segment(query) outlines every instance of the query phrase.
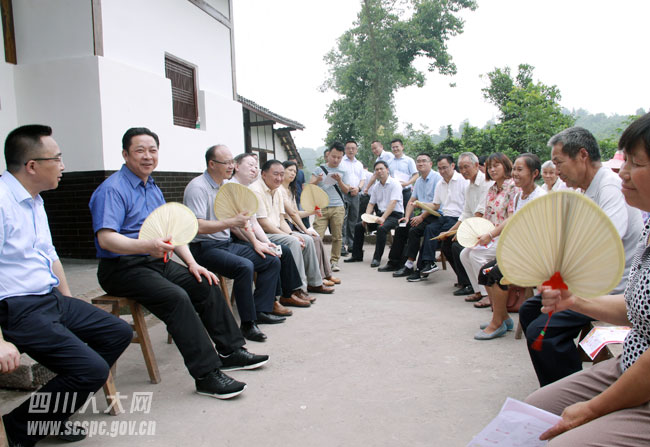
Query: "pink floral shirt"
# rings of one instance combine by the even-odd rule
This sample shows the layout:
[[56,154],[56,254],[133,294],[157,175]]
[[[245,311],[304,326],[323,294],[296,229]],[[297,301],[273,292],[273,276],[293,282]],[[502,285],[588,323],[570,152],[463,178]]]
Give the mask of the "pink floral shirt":
[[492,222],[495,226],[500,224],[514,212],[514,204],[513,199],[520,189],[514,185],[514,181],[511,179],[506,179],[500,189],[495,182],[488,190],[486,198],[486,202],[484,218]]

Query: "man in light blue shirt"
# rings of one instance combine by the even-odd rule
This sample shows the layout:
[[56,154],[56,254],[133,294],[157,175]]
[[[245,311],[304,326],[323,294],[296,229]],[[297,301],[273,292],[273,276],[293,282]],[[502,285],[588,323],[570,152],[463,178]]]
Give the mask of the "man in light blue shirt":
[[[105,383],[111,366],[131,342],[133,331],[126,322],[84,301],[72,298],[62,265],[53,246],[47,218],[40,192],[57,188],[64,169],[61,152],[48,126],[30,125],[17,128],[8,135],[5,144],[5,155],[7,170],[0,179],[0,373],[11,372],[19,366],[20,356],[19,351],[27,353],[58,375],[40,389],[38,395],[49,396],[49,404],[35,412],[30,410],[34,404],[31,397],[3,418],[10,445],[31,446],[44,437],[39,430],[53,423],[64,423],[76,411]],[[38,435],[28,432],[28,425],[36,427]]]
[[402,140],[398,138],[391,141],[391,150],[394,156],[394,158],[388,164],[391,176],[399,181],[402,187],[403,199],[403,203],[406,204],[410,198],[412,186],[418,178],[418,174],[415,162],[412,158],[404,154],[404,149]]

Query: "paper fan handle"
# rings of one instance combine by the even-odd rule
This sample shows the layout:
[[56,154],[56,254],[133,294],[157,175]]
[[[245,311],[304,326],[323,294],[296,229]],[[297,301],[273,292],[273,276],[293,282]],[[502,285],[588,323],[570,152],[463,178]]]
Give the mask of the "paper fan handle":
[[[555,289],[561,289],[568,290],[568,286],[564,282],[560,272],[555,272],[549,280],[545,281],[542,285],[545,286],[549,286]],[[542,351],[542,346],[543,340],[549,323],[552,316],[553,312],[549,312],[547,320],[543,330],[540,333],[534,342],[532,343],[531,348],[536,351]]]
[[316,215],[319,217],[323,217],[322,216],[321,208],[320,207],[316,205],[315,208]]
[[[170,260],[171,256],[167,253],[169,252],[165,252],[163,258],[164,263],[166,263]],[[171,243],[171,238],[168,238],[170,239],[163,241],[168,244]],[[173,251],[172,252],[173,254]]]

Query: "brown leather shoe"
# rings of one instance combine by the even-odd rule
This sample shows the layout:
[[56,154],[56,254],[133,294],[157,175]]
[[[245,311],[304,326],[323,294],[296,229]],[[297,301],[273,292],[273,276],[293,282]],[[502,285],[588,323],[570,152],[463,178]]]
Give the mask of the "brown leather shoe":
[[316,300],[316,297],[311,296],[307,294],[307,293],[300,289],[297,290],[293,293],[301,299],[301,300],[309,302],[313,304]]
[[335,289],[332,287],[328,287],[324,285],[316,286],[309,286],[308,284],[308,289],[307,287],[308,292],[318,293],[329,294],[333,293]]
[[308,301],[304,301],[294,293],[289,297],[282,297],[280,298],[280,302],[283,306],[304,307],[310,307],[311,305],[312,304]]
[[293,312],[285,307],[277,301],[274,301],[273,309],[271,313],[272,314],[278,316],[286,316],[284,317],[290,316],[294,313]]
[[341,280],[340,279],[333,276],[332,276],[325,278],[335,284],[341,284]]
[[327,279],[323,279],[323,285],[330,287],[332,287],[336,284],[335,283]]

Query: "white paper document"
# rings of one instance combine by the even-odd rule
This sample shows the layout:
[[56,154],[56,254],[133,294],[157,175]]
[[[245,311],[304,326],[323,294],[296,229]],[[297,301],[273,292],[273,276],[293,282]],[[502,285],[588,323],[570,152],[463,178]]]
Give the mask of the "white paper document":
[[547,441],[540,441],[539,436],[562,419],[558,416],[525,403],[508,397],[499,413],[466,447],[539,447],[547,445]]
[[331,176],[335,173],[329,172],[323,180],[324,185],[329,186],[338,184],[338,181]]

